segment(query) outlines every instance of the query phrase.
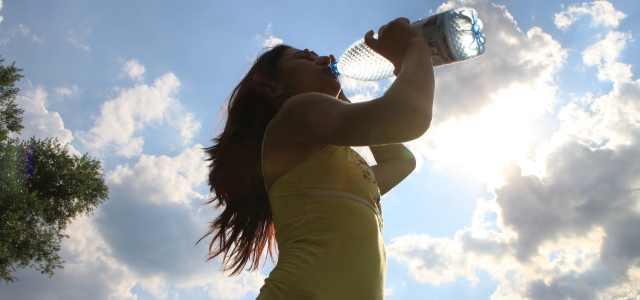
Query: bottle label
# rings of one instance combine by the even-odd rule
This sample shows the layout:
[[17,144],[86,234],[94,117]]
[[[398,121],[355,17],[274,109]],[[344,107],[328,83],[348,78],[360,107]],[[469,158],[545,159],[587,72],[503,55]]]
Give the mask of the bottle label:
[[458,61],[455,58],[449,45],[445,31],[447,12],[443,12],[438,14],[422,19],[412,23],[411,26],[421,31],[426,38],[431,56],[432,60],[433,66],[443,65],[453,63]]

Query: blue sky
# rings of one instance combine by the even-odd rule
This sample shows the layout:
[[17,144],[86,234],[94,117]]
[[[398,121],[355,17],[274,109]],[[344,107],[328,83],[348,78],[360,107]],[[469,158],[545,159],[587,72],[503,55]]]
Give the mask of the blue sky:
[[[267,263],[262,271],[228,278],[220,270],[220,260],[205,263],[206,245],[193,246],[217,212],[201,203],[208,198],[202,147],[212,145],[221,105],[263,47],[281,42],[336,56],[367,32],[401,16],[416,20],[446,9],[465,6],[476,8],[484,23],[488,49],[482,56],[466,62],[436,68],[436,100],[433,124],[425,136],[406,144],[418,158],[419,168],[383,198],[388,268],[385,287],[386,299],[636,299],[640,293],[640,193],[640,98],[638,29],[640,25],[640,2],[631,0],[583,2],[573,1],[329,1],[41,1],[0,1],[0,56],[24,69],[18,104],[25,109],[22,137],[58,137],[74,153],[87,153],[101,160],[111,197],[91,216],[77,218],[69,227],[60,253],[66,263],[51,279],[29,268],[15,273],[21,280],[0,288],[0,299],[254,299],[272,265]],[[383,94],[391,81],[361,82],[340,78],[347,95],[354,101],[367,101]],[[357,148],[369,161],[374,163],[367,148]]]

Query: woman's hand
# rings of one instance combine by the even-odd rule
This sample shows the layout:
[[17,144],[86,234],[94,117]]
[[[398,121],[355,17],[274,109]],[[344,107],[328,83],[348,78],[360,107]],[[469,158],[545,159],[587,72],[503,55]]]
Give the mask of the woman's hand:
[[395,66],[394,74],[397,76],[401,70],[405,55],[410,41],[417,38],[425,39],[422,33],[416,29],[412,28],[408,19],[404,18],[398,18],[381,27],[378,31],[378,38],[375,40],[373,30],[366,33],[364,38],[365,44],[391,62]]

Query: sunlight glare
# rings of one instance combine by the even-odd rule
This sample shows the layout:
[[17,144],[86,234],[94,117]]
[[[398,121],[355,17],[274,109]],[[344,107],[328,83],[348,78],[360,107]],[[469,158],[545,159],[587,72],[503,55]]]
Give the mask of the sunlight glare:
[[555,88],[545,84],[539,84],[535,86],[526,86],[519,84],[515,84],[491,96],[494,103],[484,109],[480,114],[469,117],[448,120],[432,129],[421,141],[426,145],[428,158],[435,160],[435,167],[442,168],[452,165],[459,167],[491,185],[500,185],[502,176],[500,171],[507,165],[512,162],[518,163],[526,159],[528,154],[536,147],[532,138],[536,131],[535,120],[548,111],[555,98]]

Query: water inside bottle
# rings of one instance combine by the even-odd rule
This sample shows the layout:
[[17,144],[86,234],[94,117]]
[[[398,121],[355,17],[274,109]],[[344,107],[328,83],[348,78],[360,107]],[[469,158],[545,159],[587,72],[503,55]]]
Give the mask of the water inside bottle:
[[[393,64],[366,45],[363,38],[361,38],[349,47],[340,58],[337,65],[338,72],[353,79],[369,81],[374,80],[379,80],[393,76],[394,67]],[[377,34],[373,36],[377,39]]]

